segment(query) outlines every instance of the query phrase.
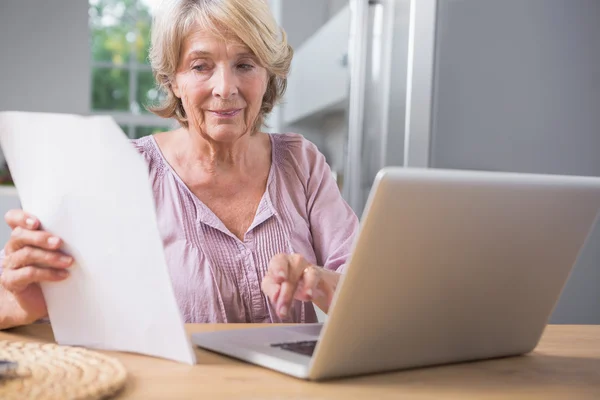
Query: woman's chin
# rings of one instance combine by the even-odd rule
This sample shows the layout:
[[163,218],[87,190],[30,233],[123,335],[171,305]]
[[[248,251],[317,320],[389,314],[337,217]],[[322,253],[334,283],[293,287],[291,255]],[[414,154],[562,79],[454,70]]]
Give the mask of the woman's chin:
[[217,142],[228,143],[234,142],[242,137],[246,133],[245,129],[241,127],[229,126],[225,126],[206,130],[208,131],[205,133],[213,140]]

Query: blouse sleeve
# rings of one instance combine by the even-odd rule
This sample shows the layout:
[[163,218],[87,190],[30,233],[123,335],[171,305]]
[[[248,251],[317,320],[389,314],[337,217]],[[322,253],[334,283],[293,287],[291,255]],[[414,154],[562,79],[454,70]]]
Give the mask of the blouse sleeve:
[[349,260],[354,242],[359,226],[359,222],[357,216],[341,195],[340,191],[324,156],[313,143],[304,140],[305,159],[308,164],[304,170],[308,172],[306,179],[307,210],[315,254],[319,265],[330,270],[342,273],[346,264]]

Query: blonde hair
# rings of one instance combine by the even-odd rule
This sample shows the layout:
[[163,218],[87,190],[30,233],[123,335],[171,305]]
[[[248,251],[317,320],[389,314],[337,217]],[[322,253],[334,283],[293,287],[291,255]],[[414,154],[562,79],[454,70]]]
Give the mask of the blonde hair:
[[232,36],[248,47],[268,73],[268,83],[257,119],[253,127],[253,133],[262,126],[265,118],[285,93],[288,73],[293,55],[293,50],[287,42],[285,31],[279,27],[270,11],[266,0],[164,0],[154,17],[151,35],[151,46],[149,56],[151,65],[157,85],[166,93],[166,98],[157,105],[148,107],[149,111],[163,118],[175,118],[183,127],[188,127],[188,120],[181,101],[174,93],[171,86],[177,69],[183,42],[194,26],[198,26],[222,37]]

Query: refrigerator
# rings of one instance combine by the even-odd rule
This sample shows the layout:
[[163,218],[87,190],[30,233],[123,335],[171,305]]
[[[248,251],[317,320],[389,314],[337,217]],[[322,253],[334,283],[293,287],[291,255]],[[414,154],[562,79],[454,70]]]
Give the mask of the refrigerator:
[[[345,161],[342,194],[357,214],[361,215],[376,173],[384,166],[397,166],[600,176],[600,0],[350,0],[349,75],[349,92],[346,116],[348,134],[345,141]],[[600,324],[600,226],[596,226],[575,267],[551,318],[552,323]]]

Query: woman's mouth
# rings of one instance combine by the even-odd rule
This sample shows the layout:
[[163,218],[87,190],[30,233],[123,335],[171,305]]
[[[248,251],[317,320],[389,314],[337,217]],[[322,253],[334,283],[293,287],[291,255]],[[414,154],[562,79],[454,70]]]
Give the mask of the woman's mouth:
[[222,118],[230,118],[235,116],[239,114],[242,109],[228,109],[226,110],[210,110],[211,113],[216,116]]

